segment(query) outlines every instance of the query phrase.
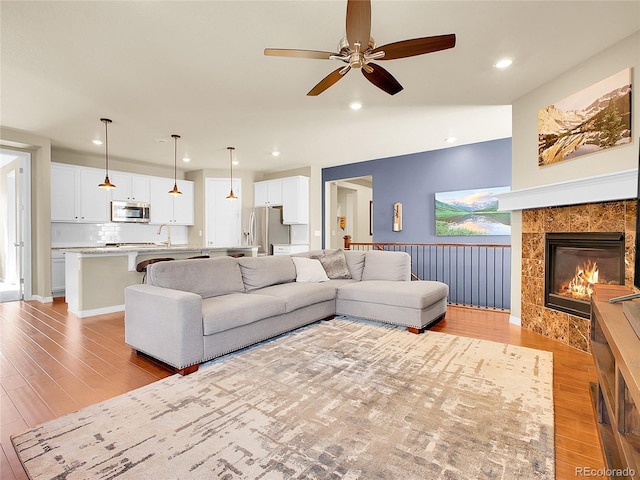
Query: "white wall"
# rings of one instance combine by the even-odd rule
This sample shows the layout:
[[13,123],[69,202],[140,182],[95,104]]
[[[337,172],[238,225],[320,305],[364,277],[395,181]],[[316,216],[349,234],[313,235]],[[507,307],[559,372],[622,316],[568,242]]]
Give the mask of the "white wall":
[[[638,123],[640,108],[639,81],[640,61],[640,30],[629,37],[578,65],[551,81],[537,88],[514,102],[512,112],[513,127],[512,134],[512,190],[516,190],[584,178],[638,167]],[[585,155],[542,167],[538,166],[537,114],[540,109],[575,93],[629,67],[632,71],[632,103],[632,143],[589,155]],[[514,323],[519,321],[521,313],[520,307],[521,297],[521,238],[522,232],[521,211],[512,212],[512,257],[511,316]]]

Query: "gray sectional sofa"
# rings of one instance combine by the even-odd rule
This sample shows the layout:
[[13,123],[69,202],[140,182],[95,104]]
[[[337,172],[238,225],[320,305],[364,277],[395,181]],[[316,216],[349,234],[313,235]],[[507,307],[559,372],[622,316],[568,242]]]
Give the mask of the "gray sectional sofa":
[[221,257],[161,262],[149,266],[145,283],[125,288],[125,342],[137,351],[161,361],[183,374],[194,372],[201,363],[313,322],[340,314],[403,325],[416,334],[445,316],[447,305],[448,285],[439,282],[411,281],[411,258],[403,252],[323,250],[291,256],[241,257]]

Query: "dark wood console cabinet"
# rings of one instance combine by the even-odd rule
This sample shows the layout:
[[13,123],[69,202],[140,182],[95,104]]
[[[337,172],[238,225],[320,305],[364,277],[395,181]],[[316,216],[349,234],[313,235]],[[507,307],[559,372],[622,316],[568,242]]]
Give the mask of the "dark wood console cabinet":
[[[592,389],[603,450],[607,467],[607,474],[610,478],[640,480],[640,415],[637,407],[640,403],[640,340],[624,313],[622,303],[609,304],[609,299],[631,292],[623,287],[617,287],[596,285],[596,289],[591,302],[591,348],[597,372],[598,382]],[[630,300],[635,303],[640,300]]]

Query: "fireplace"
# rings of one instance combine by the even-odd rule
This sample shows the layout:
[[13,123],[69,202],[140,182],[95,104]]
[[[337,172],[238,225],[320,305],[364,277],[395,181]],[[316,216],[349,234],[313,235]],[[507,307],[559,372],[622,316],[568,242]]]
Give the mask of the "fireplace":
[[590,301],[593,290],[593,285],[597,283],[619,285],[624,285],[625,277],[625,242],[624,233],[587,232],[589,233],[546,233],[545,238],[545,307],[561,311],[585,318],[590,318]]

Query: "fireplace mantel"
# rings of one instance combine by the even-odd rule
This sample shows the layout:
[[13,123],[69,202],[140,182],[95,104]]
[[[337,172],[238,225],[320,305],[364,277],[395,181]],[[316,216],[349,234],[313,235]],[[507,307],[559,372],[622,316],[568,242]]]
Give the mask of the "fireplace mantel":
[[598,202],[603,202],[636,198],[638,185],[638,169],[631,169],[612,173],[579,179],[512,191],[495,195],[499,201],[499,211],[511,211]]

